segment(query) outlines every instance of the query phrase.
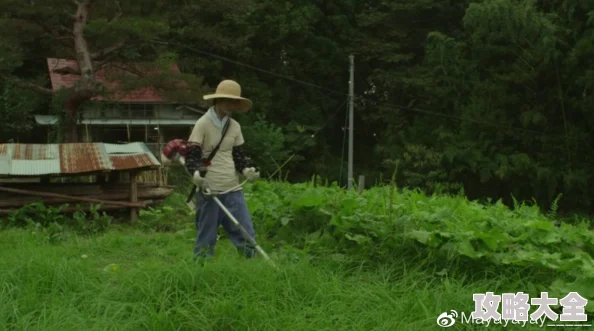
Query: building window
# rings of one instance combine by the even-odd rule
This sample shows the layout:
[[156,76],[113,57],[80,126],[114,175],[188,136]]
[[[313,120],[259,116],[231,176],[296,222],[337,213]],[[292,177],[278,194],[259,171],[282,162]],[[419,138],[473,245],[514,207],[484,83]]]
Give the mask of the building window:
[[115,103],[114,102],[112,110],[113,109],[112,113],[114,117],[119,118],[128,118],[130,117],[130,113],[127,104],[121,104]]
[[145,104],[144,117],[147,118],[154,118],[156,113],[155,108],[156,108],[154,104]]
[[130,110],[135,112],[138,111],[143,111],[145,109],[145,105],[143,104],[130,104]]

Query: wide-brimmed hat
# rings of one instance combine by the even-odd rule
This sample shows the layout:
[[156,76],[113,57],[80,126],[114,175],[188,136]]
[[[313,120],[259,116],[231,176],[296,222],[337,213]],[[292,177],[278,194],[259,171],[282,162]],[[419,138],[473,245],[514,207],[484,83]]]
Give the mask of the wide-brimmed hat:
[[222,98],[240,100],[240,107],[236,111],[242,112],[246,112],[251,109],[252,105],[252,101],[246,98],[241,97],[241,89],[240,85],[236,82],[232,80],[224,80],[220,82],[214,94],[204,95],[203,98],[205,100],[209,100],[213,99]]

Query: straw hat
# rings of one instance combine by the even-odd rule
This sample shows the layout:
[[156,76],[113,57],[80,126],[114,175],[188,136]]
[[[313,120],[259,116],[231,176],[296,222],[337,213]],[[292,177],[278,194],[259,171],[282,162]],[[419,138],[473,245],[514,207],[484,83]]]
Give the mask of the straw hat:
[[231,99],[240,100],[240,109],[237,110],[240,112],[246,112],[251,109],[252,105],[252,101],[246,98],[241,97],[241,89],[240,85],[236,82],[232,80],[222,80],[217,87],[215,94],[204,95],[203,98],[204,100],[208,100],[220,98],[224,98]]

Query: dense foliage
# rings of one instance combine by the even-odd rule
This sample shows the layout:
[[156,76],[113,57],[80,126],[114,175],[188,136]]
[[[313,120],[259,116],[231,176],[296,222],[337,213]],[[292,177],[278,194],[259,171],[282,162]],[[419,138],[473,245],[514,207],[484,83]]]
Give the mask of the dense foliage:
[[[512,210],[499,202],[487,204],[469,201],[463,196],[427,195],[417,190],[399,190],[391,186],[376,187],[359,195],[332,185],[313,187],[313,183],[291,184],[276,182],[258,182],[246,187],[245,196],[254,219],[259,240],[269,252],[287,252],[315,264],[323,261],[323,265],[344,268],[364,266],[365,270],[377,270],[396,263],[412,264],[430,275],[480,281],[488,274],[498,277],[509,274],[522,274],[522,288],[514,287],[511,291],[524,291],[532,296],[539,295],[540,291],[548,291],[551,296],[562,297],[570,291],[576,291],[589,300],[588,311],[593,312],[594,292],[594,234],[588,230],[588,221],[578,218],[561,221],[555,215],[557,207],[554,203],[544,215],[536,206],[517,203]],[[50,243],[60,243],[70,239],[72,227],[80,234],[86,235],[104,232],[112,221],[109,217],[93,211],[89,213],[78,212],[72,219],[62,216],[57,209],[45,209],[37,205],[33,205],[11,216],[7,221],[10,227],[35,226],[43,232]],[[144,231],[176,233],[185,236],[189,255],[195,234],[194,213],[186,207],[182,195],[174,194],[163,207],[142,212],[135,227]]]
[[[348,86],[348,54],[355,54],[356,121],[355,126],[355,175],[364,174],[370,184],[391,176],[394,166],[398,165],[398,183],[432,192],[441,191],[457,192],[462,186],[467,196],[501,198],[512,206],[511,194],[520,200],[536,199],[541,205],[550,205],[561,192],[560,210],[591,212],[593,152],[586,147],[591,140],[594,71],[590,59],[594,50],[592,29],[594,6],[590,2],[559,0],[548,1],[482,0],[371,1],[195,0],[139,5],[125,0],[94,4],[87,30],[89,47],[96,51],[126,38],[134,40],[111,55],[117,60],[176,61],[184,73],[196,75],[211,87],[224,78],[238,79],[256,106],[252,114],[240,118],[246,128],[254,125],[267,130],[250,130],[245,136],[265,172],[270,174],[293,153],[298,153],[282,170],[290,180],[302,180],[316,174],[346,183],[344,115]],[[9,115],[18,110],[29,115],[32,105],[16,94],[10,82],[16,77],[40,84],[47,80],[44,56],[68,56],[70,20],[64,9],[75,10],[71,1],[53,0],[42,6],[31,2],[2,0],[0,21],[4,32],[0,38],[0,70],[3,95],[0,111]],[[0,140],[25,139],[26,133],[15,134],[14,129],[33,132],[28,116],[1,123]],[[34,112],[48,112],[40,102]]]
[[526,279],[532,279],[531,293],[536,294],[541,290],[557,295],[575,290],[592,300],[594,296],[594,234],[588,230],[589,221],[576,218],[556,225],[556,205],[552,206],[547,214],[541,213],[538,207],[517,203],[512,210],[499,202],[492,204],[480,204],[459,196],[426,195],[418,190],[395,191],[393,187],[379,187],[366,191],[360,196],[353,192],[345,191],[335,186],[314,188],[311,184],[288,185],[277,183],[259,183],[250,188],[249,207],[258,223],[258,229],[278,243],[285,243],[322,256],[332,256],[339,260],[347,258],[355,262],[375,265],[389,263],[395,258],[410,254],[422,256],[435,272],[454,275],[469,274],[471,278],[489,270],[498,275],[513,270],[524,270]]

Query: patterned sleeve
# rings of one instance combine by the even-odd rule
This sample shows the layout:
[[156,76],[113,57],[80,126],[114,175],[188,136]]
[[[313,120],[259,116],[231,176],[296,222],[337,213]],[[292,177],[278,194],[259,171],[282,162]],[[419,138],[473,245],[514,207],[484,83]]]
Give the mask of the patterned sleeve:
[[193,175],[203,161],[202,160],[202,150],[200,144],[194,144],[190,143],[187,147],[188,147],[188,151],[185,158],[185,164],[186,168],[191,175]]
[[241,173],[245,168],[254,167],[255,167],[255,165],[253,161],[247,156],[246,155],[242,147],[240,146],[235,146],[232,151],[233,159],[235,165],[235,169],[239,172]]

